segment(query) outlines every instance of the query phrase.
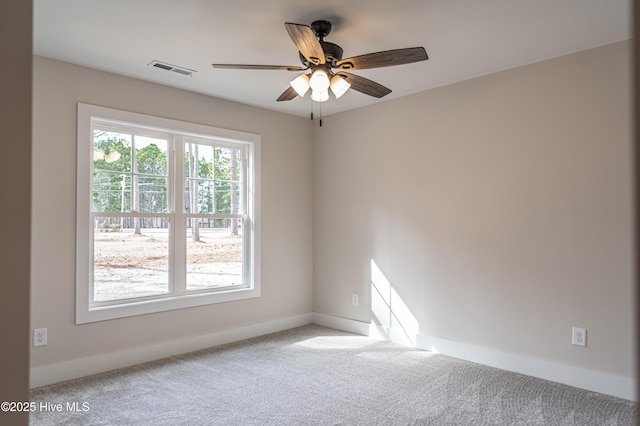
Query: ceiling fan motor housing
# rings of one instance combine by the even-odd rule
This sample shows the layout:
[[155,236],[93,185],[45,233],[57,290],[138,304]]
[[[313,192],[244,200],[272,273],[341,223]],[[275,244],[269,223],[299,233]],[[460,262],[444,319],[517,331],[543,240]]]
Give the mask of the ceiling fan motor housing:
[[[320,45],[321,45],[325,55],[325,62],[330,65],[334,66],[336,62],[341,60],[343,57],[343,49],[336,44],[324,41],[320,41]],[[312,65],[299,51],[300,62],[306,67],[310,67]]]

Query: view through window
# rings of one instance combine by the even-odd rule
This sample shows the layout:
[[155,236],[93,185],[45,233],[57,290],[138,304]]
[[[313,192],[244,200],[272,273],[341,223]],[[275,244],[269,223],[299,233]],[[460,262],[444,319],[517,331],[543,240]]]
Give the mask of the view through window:
[[[140,312],[138,306],[160,301],[172,302],[167,309],[193,305],[187,302],[175,303],[176,298],[198,295],[210,295],[248,290],[252,294],[230,298],[255,297],[257,288],[256,263],[256,141],[219,137],[221,129],[207,128],[209,134],[198,134],[191,131],[144,125],[144,116],[136,115],[138,122],[126,122],[102,116],[92,116],[87,111],[83,119],[88,121],[90,141],[82,140],[79,115],[78,166],[78,180],[86,176],[91,183],[86,193],[79,181],[78,190],[79,214],[83,199],[89,194],[88,229],[78,226],[79,234],[85,234],[90,255],[87,271],[79,270],[89,281],[77,283],[77,295],[86,299],[86,305],[77,303],[78,312],[99,311],[101,320],[106,309],[126,308],[126,315],[166,309],[157,305],[151,309],[147,306]],[[81,160],[82,144],[90,145],[89,157]],[[212,298],[195,303],[216,303]],[[108,317],[126,316],[111,312]],[[99,108],[87,106],[81,110]],[[78,245],[78,251],[87,249]]]

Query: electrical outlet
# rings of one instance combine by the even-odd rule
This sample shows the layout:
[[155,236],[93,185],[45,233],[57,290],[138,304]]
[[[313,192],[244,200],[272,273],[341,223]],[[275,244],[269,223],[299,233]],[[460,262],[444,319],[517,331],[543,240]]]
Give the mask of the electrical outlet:
[[352,306],[359,306],[359,295],[357,293],[353,293],[352,296]]
[[47,345],[47,328],[39,328],[33,330],[33,345],[34,347],[43,346]]
[[586,347],[587,330],[585,328],[573,327],[572,332],[572,344],[575,345],[579,346]]

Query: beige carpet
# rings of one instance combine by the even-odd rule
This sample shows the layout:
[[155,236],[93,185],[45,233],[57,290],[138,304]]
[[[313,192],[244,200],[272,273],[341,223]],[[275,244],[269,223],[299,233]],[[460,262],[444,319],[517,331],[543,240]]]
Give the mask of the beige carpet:
[[31,415],[31,425],[321,425],[595,425],[636,425],[637,404],[620,399],[382,341],[312,325],[275,334],[33,390],[31,401],[64,405],[62,412],[38,411]]

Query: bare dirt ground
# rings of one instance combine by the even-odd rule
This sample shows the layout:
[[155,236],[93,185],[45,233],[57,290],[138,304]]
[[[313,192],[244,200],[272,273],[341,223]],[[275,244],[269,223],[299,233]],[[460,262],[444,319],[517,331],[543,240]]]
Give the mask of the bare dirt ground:
[[[132,228],[109,232],[96,231],[94,241],[94,300],[101,301],[169,293],[168,238],[167,229],[142,229],[142,235],[134,235]],[[232,236],[229,229],[205,229],[200,230],[200,241],[193,241],[190,232],[187,238],[187,290],[194,290],[240,283],[242,279],[242,236]]]
[[[166,264],[168,249],[168,237],[166,229],[143,230],[142,235],[135,235],[131,229],[125,229],[119,232],[96,232],[94,239],[94,252],[95,268],[121,268],[161,266]],[[187,240],[188,263],[200,264],[205,263],[230,262],[241,262],[241,254],[242,236],[232,236],[228,229],[205,229],[200,231],[200,241],[193,241],[189,233]]]

